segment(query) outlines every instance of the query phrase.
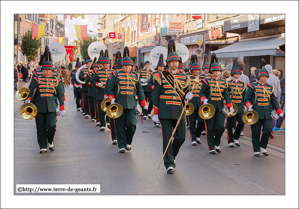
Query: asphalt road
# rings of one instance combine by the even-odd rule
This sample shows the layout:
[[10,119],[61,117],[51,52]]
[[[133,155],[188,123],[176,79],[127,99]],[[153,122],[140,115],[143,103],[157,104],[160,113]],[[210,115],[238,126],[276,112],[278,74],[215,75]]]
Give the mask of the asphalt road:
[[142,126],[140,116],[138,116],[137,128],[132,145],[132,151],[124,154],[120,154],[117,146],[111,144],[110,131],[100,132],[98,127],[89,119],[85,119],[81,112],[76,111],[72,91],[66,86],[66,116],[58,117],[57,128],[54,142],[56,151],[43,154],[39,154],[35,124],[35,120],[27,121],[21,118],[17,111],[14,117],[14,184],[101,184],[101,195],[125,194],[154,195],[162,194],[175,195],[209,195],[213,194],[230,195],[250,195],[281,195],[285,194],[285,156],[283,151],[268,147],[269,156],[254,157],[251,142],[247,139],[240,139],[241,146],[237,148],[228,148],[226,140],[226,133],[224,133],[220,146],[222,150],[221,154],[212,155],[208,153],[207,141],[205,136],[201,136],[202,144],[195,147],[191,145],[190,134],[186,128],[186,141],[182,146],[176,159],[177,166],[173,175],[167,174],[163,164],[157,169],[163,154],[162,149],[162,139],[161,128],[156,128],[151,120],[144,120]]

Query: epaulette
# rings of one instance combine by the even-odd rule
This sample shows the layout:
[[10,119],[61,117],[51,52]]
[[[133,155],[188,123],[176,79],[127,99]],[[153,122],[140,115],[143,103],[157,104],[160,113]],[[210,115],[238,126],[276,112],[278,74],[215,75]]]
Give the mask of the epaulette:
[[207,83],[206,79],[203,79],[202,82],[203,82],[207,85],[209,86],[208,81]]
[[254,86],[253,88],[252,84],[248,84],[248,87],[252,88],[254,91]]
[[161,77],[160,73],[157,73],[153,75],[153,81],[157,81],[159,84],[160,86],[161,84]]

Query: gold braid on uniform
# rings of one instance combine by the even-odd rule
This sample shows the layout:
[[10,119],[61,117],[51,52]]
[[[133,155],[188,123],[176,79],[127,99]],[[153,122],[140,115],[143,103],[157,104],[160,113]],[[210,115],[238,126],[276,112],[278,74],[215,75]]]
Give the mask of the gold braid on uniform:
[[[215,90],[216,90],[215,92],[217,95],[218,91],[222,100],[224,98],[222,94],[221,93],[220,86],[218,82],[216,80],[215,84],[216,82]],[[213,92],[213,87],[212,90]],[[211,87],[212,87],[212,86],[211,85]]]
[[159,84],[160,86],[161,84],[161,78],[156,74],[154,74],[153,77],[153,82],[157,81]]
[[47,80],[47,89],[49,84],[53,89],[56,95],[57,93],[55,88],[58,86],[58,81],[57,77],[55,77],[56,81],[56,84],[54,86],[50,83],[48,79]]

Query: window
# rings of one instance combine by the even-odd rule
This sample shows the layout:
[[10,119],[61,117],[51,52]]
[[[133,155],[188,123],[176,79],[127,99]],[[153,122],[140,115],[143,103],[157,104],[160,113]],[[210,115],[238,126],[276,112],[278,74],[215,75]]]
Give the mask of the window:
[[134,34],[134,43],[136,43],[136,41],[137,31],[135,29]]

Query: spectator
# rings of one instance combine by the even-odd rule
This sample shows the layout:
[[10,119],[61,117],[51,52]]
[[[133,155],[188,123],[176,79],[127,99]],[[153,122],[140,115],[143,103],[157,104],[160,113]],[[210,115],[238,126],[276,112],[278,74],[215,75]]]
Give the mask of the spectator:
[[256,72],[257,68],[256,67],[252,67],[250,68],[251,72],[250,79],[250,83],[257,82],[257,76]]
[[14,66],[14,91],[17,91],[17,86],[19,79],[17,67],[16,63]]
[[273,69],[272,71],[274,76],[278,77],[279,81],[280,80],[279,75],[280,77],[280,71],[276,70],[278,69]]
[[28,75],[28,71],[27,66],[25,63],[22,68],[23,80],[25,82],[27,82]]
[[247,90],[247,86],[249,83],[249,77],[244,74],[243,71],[245,70],[245,66],[244,62],[240,61],[239,63],[238,61],[238,65],[242,73],[239,78],[239,80],[240,80],[246,83],[246,88]]
[[280,73],[279,78],[280,80],[284,77],[283,72],[283,70],[282,69],[278,69],[278,70]]
[[280,129],[283,122],[285,118],[285,108],[284,110],[285,102],[285,77],[284,77],[280,80],[281,94],[282,100],[281,109],[283,112],[283,117],[279,117],[278,121],[277,121],[276,125],[273,129],[273,131],[285,131],[285,128],[281,129]]
[[223,73],[223,77],[228,81],[232,80],[231,79],[231,75],[229,70],[225,70]]

